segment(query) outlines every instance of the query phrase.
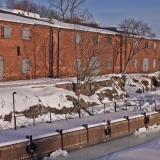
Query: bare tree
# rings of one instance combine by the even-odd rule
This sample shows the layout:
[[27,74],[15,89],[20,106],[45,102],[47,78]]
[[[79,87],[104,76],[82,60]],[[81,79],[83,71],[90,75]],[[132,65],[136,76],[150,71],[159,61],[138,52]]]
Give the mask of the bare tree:
[[17,2],[17,0],[6,0],[6,4],[7,8],[11,9],[15,9],[15,5]]
[[93,34],[92,32],[88,32],[80,31],[75,29],[74,34],[74,36],[72,40],[71,39],[67,41],[70,41],[70,47],[73,48],[73,52],[72,57],[73,58],[69,63],[68,61],[68,66],[69,66],[73,73],[76,78],[76,85],[75,90],[77,97],[77,105],[79,109],[79,117],[80,115],[80,110],[82,106],[80,106],[81,94],[83,94],[88,86],[90,86],[90,84],[96,77],[100,75],[102,69],[106,68],[106,60],[105,58],[100,58],[101,56],[106,57],[106,51],[105,47],[102,46],[107,44],[103,44],[101,40],[102,37],[97,34]]
[[70,0],[69,3],[69,9],[70,15],[70,19],[73,19],[76,15],[77,11],[78,13],[79,7],[87,0]]
[[6,4],[7,8],[12,9],[17,9],[21,10],[25,12],[31,12],[39,14],[42,17],[52,19],[61,19],[58,16],[57,12],[52,9],[49,8],[43,5],[39,5],[29,0],[6,0]]
[[67,16],[68,12],[67,12],[69,9],[69,0],[48,0],[51,7],[52,6],[54,8],[62,19],[62,20],[66,19],[68,15]]
[[149,38],[150,39],[151,39],[155,37],[155,35],[152,31],[151,27],[149,27],[149,25],[142,20],[137,20],[133,18],[127,18],[123,20],[122,20],[120,24],[119,25],[119,29],[121,29],[123,31],[122,34],[124,38],[124,42],[128,49],[126,50],[125,61],[124,63],[123,74],[126,70],[127,66],[131,60],[135,55],[141,51],[146,49],[147,48],[152,48],[152,46],[150,46],[146,45]]
[[53,7],[58,14],[61,19],[66,22],[77,23],[78,23],[90,20],[93,18],[92,14],[89,13],[87,9],[81,9],[81,7],[84,3],[87,0],[48,0],[49,4]]
[[39,5],[37,7],[37,13],[42,17],[50,19],[60,19],[58,16],[58,15],[54,10],[42,5],[43,6]]
[[108,61],[108,63],[111,63],[106,65],[112,67],[112,73],[116,73],[114,72],[119,70],[121,74],[122,70],[122,62],[123,46],[123,36],[121,34],[117,34],[113,36],[111,37],[112,36],[108,36],[107,41],[108,44],[110,44],[110,48],[109,51],[111,55],[112,53],[112,62]]

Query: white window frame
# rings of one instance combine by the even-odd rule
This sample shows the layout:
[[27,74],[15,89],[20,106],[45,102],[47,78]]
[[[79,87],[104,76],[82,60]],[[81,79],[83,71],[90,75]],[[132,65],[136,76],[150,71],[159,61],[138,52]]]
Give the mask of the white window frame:
[[6,25],[8,26],[4,26],[3,29],[3,38],[11,38],[11,30],[12,30],[10,26]]
[[80,33],[76,33],[76,42],[78,45],[81,41],[81,34]]
[[76,59],[76,70],[77,72],[81,72],[81,68],[82,64],[80,63],[82,63],[81,59]]
[[154,59],[153,62],[153,68],[156,68],[156,59]]
[[90,62],[89,66],[90,64],[91,73],[94,74],[98,74],[99,72],[99,59],[96,57],[92,57],[90,61]]
[[29,74],[30,70],[30,60],[26,58],[22,60],[22,73],[25,74]]
[[138,59],[135,59],[134,62],[134,68],[137,69],[138,69]]
[[157,43],[155,41],[153,45],[154,49],[158,48],[157,47]]
[[30,29],[28,28],[23,28],[22,35],[22,39],[25,40],[30,40]]
[[99,35],[98,38],[98,44],[101,44],[102,40],[102,36]]
[[107,70],[111,70],[111,59],[107,59],[106,65],[107,69]]
[[137,40],[135,42],[135,47],[138,47],[139,44]]

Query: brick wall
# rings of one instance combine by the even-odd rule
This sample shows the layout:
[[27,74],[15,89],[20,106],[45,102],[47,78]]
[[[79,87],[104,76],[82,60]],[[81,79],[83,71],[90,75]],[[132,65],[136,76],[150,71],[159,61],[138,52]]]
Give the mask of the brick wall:
[[[7,25],[11,27],[11,38],[3,38],[3,34],[1,34],[0,39],[0,54],[4,59],[4,69],[3,80],[6,81],[24,79],[28,79],[45,77],[49,77],[49,70],[50,36],[50,27],[48,26],[18,23],[14,22],[0,21],[0,33],[3,33],[3,26]],[[120,45],[121,36],[103,34],[103,33],[90,32],[77,30],[55,28],[51,28],[53,29],[53,77],[68,77],[75,76],[75,72],[76,58],[79,58],[82,51],[82,47],[86,55],[89,53],[94,52],[96,57],[99,59],[99,74],[109,74],[113,72],[117,73],[121,73],[121,69],[124,67],[125,59],[125,50],[124,43],[121,43],[121,48],[116,48],[118,44]],[[148,48],[134,56],[127,66],[126,73],[136,73],[140,72],[143,73],[143,59],[148,57],[149,63],[149,68],[148,72],[154,72],[160,69],[159,63],[160,55],[160,44],[159,40],[148,40],[152,47]],[[22,71],[22,61],[26,58],[30,60],[30,70],[26,75]],[[30,32],[30,40],[22,40],[22,32],[23,28],[29,28]],[[75,43],[75,36],[79,32],[83,38],[79,44]],[[136,70],[134,67],[134,59],[138,59],[138,67]],[[107,67],[107,61],[109,58],[111,61],[111,66],[109,70]],[[93,43],[93,41],[87,46],[88,43],[95,38],[97,36],[97,43]],[[21,47],[20,48],[20,55],[17,55],[17,46]],[[112,41],[112,45],[108,43],[108,37],[111,37]],[[156,68],[153,68],[153,62],[154,58],[156,61]],[[153,42],[156,42],[157,46],[155,50],[153,47]],[[114,72],[113,69],[113,62],[114,64]],[[122,68],[121,67],[121,62],[122,64]]]
[[[4,81],[14,80],[21,79],[28,79],[42,77],[48,77],[48,65],[49,41],[49,27],[25,24],[1,21],[0,26],[1,24],[1,32],[2,34],[0,38],[0,45],[1,43],[0,52],[0,56],[3,56],[4,60]],[[26,58],[30,60],[30,72],[27,74],[23,74],[22,71],[22,60]],[[11,27],[11,38],[3,38],[3,26],[7,25]],[[30,30],[30,39],[28,40],[23,40],[22,37],[22,29],[24,28],[29,28]],[[17,46],[21,47],[20,48],[20,55],[17,55]]]

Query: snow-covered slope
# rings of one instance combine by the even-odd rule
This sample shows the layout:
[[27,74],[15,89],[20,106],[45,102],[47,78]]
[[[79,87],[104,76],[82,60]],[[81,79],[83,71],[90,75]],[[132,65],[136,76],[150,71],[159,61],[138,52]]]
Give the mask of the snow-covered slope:
[[[4,82],[0,82],[0,116],[2,117],[7,114],[13,112],[13,92],[14,92],[18,93],[14,95],[15,101],[15,105],[16,111],[21,112],[25,110],[29,109],[29,107],[34,106],[40,104],[46,107],[48,107],[48,106],[52,108],[61,109],[64,107],[71,108],[69,107],[74,107],[72,101],[67,100],[67,95],[68,95],[76,99],[77,99],[75,92],[61,88],[57,88],[56,85],[58,84],[62,84],[75,82],[75,78],[59,79],[51,79],[47,78],[45,79],[24,80],[18,81]],[[151,86],[151,82],[150,79],[138,74],[134,75],[127,75],[126,78],[125,87],[125,91],[122,91],[117,82],[115,89],[116,89],[116,94],[123,94],[126,92],[130,97],[123,99],[135,99],[133,100],[140,99],[145,99],[156,100],[157,105],[160,105],[160,100],[158,97],[160,94],[159,88],[158,87],[156,91],[147,91],[144,89],[142,93],[138,94],[136,93],[137,89],[144,87],[143,80],[147,81],[149,86]],[[81,97],[85,102],[89,102],[91,103],[93,102],[98,105],[104,103],[110,102],[114,100],[113,98],[109,99],[108,97],[104,97],[104,99],[100,101],[100,100],[97,94],[109,90],[113,91],[113,86],[109,86],[111,87],[105,87],[101,88],[94,93],[93,95],[89,96],[81,95]],[[96,81],[109,80],[112,76],[116,76],[114,75],[107,75],[105,76],[98,77],[94,80]],[[138,78],[138,82],[133,81],[133,77],[134,79]],[[151,75],[157,76],[160,74],[158,73],[154,74]],[[118,76],[122,76],[120,75],[115,75]]]

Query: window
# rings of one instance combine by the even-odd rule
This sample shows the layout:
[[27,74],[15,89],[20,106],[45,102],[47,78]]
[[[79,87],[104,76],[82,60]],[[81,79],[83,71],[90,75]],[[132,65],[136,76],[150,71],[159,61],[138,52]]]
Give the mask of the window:
[[30,30],[27,28],[23,28],[23,30],[22,39],[27,40],[31,39],[30,38]]
[[98,44],[101,44],[102,38],[101,36],[98,36]]
[[17,46],[17,56],[20,56],[21,55],[20,50],[20,46]]
[[107,44],[110,44],[108,45],[112,44],[112,39],[109,35],[107,38]]
[[94,37],[93,38],[93,42],[94,44],[98,44],[98,37],[96,36]]
[[137,69],[138,67],[138,60],[136,58],[134,61],[134,68]]
[[81,71],[81,61],[82,60],[78,59],[76,61],[76,71],[79,72]]
[[138,47],[138,41],[135,41],[135,47]]
[[153,63],[153,68],[156,68],[156,60],[154,58]]
[[81,41],[81,37],[80,33],[77,33],[76,36],[76,42],[78,45]]
[[148,48],[148,42],[145,42],[145,48]]
[[22,64],[22,73],[27,74],[30,72],[30,60],[28,59],[23,59]]
[[154,49],[158,48],[157,47],[157,45],[155,41],[153,45]]
[[4,26],[3,31],[3,37],[6,38],[11,38],[11,27],[9,26]]
[[111,70],[111,59],[108,59],[106,63],[107,67],[107,70]]
[[90,61],[90,65],[91,73],[94,74],[98,74],[99,70],[99,61],[97,57],[92,57]]
[[143,70],[144,72],[148,72],[149,68],[149,63],[148,58],[144,58],[143,61]]

